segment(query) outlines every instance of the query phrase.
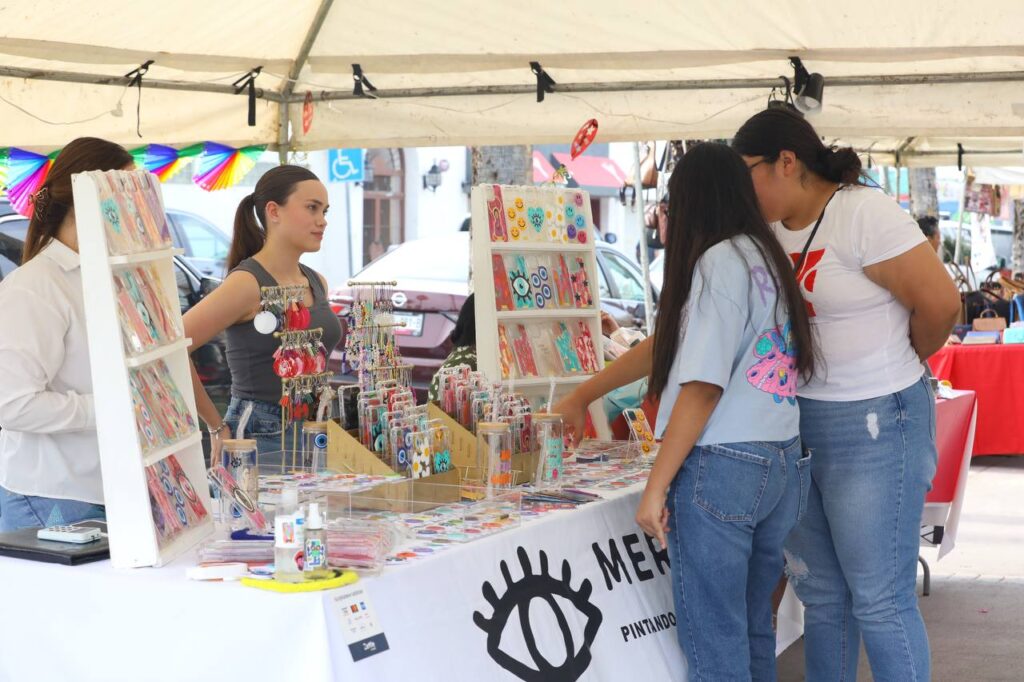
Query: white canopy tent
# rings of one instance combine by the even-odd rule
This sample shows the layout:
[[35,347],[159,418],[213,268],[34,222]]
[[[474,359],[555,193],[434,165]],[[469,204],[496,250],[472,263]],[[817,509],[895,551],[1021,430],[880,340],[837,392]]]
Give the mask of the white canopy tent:
[[[585,119],[598,118],[601,140],[729,137],[748,116],[764,107],[771,88],[794,74],[787,58],[799,55],[809,71],[825,75],[824,108],[812,121],[826,139],[852,142],[880,164],[928,165],[956,163],[959,143],[965,164],[1024,165],[1020,140],[1024,138],[1024,2],[1004,0],[970,4],[948,0],[865,1],[854,3],[653,0],[642,5],[607,1],[434,2],[341,3],[330,0],[180,0],[170,3],[147,0],[43,0],[0,6],[0,145],[51,150],[82,134],[98,135],[133,146],[149,142],[184,144],[208,139],[234,145],[265,144],[298,150],[342,146],[399,146],[568,142]],[[376,99],[353,94],[353,63],[376,88]],[[530,62],[537,62],[555,83],[540,103]],[[245,75],[260,67],[253,89],[256,126],[249,126]],[[125,75],[153,60],[142,79],[140,120],[136,121],[138,91]],[[302,132],[302,101],[312,92],[315,112],[309,133]]]

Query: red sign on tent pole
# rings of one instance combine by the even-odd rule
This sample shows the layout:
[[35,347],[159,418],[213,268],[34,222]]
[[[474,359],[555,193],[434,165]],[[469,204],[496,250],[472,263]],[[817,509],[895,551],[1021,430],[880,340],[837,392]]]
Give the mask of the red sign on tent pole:
[[314,113],[313,102],[313,96],[311,91],[307,91],[304,100],[302,115],[302,123],[303,135],[308,134],[311,128]]

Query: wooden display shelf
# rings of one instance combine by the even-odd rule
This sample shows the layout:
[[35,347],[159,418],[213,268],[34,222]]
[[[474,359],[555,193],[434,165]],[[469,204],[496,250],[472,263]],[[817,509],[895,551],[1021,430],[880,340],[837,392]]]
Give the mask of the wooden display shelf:
[[[600,270],[593,238],[584,244],[574,243],[530,241],[492,241],[490,222],[490,209],[496,201],[505,202],[500,208],[504,212],[514,197],[519,197],[528,206],[554,206],[561,194],[567,202],[570,194],[578,207],[578,213],[585,216],[588,238],[595,235],[589,195],[584,190],[527,186],[500,186],[501,200],[494,185],[477,185],[471,191],[472,228],[471,253],[473,286],[476,296],[476,313],[477,367],[489,380],[496,381],[501,377],[501,362],[499,356],[499,326],[520,322],[528,327],[561,322],[582,323],[586,325],[593,343],[597,367],[603,366],[603,338],[601,324],[601,295],[598,280]],[[550,306],[540,309],[498,311],[494,277],[493,255],[507,256],[521,253],[526,257],[561,254],[584,262],[592,301],[592,308],[559,308]],[[534,377],[515,380],[515,388],[527,396],[535,409],[542,409],[547,399],[551,377]],[[610,429],[599,400],[588,407],[597,438],[606,440],[611,438]],[[591,375],[555,376],[555,400],[562,398]]]
[[175,256],[184,255],[185,251],[180,248],[168,248],[159,250],[143,252],[140,253],[109,256],[108,261],[112,268],[120,268],[133,266],[158,261]]
[[498,320],[520,320],[551,319],[551,315],[550,310],[557,310],[559,317],[572,318],[591,318],[595,313],[594,308],[556,308],[552,307],[551,309],[532,310],[499,311],[495,314]]
[[[182,338],[134,357],[125,356],[114,272],[144,264],[153,272],[154,284],[170,307],[166,311],[178,329],[182,328],[178,286],[173,258],[183,253],[182,249],[160,248],[140,253],[110,256],[101,203],[100,172],[89,172],[73,175],[72,181],[80,251],[82,287],[86,302],[85,312],[96,417],[96,427],[112,565],[116,568],[163,566],[189,549],[213,531],[212,508],[201,435],[198,429],[175,443],[144,454],[136,425],[131,370],[156,361],[163,362],[193,421],[198,424],[188,353],[191,340]],[[174,455],[196,497],[207,512],[202,519],[160,545],[149,490],[146,468]],[[132,176],[149,183],[153,177],[145,171],[110,171],[102,174],[123,179]],[[163,205],[160,186],[156,183],[155,190]]]
[[135,356],[126,357],[126,365],[130,368],[137,368],[147,364],[173,355],[183,349],[188,349],[192,343],[192,339],[188,338],[182,338],[168,344],[158,347]]
[[201,432],[197,430],[184,438],[176,442],[153,451],[148,454],[144,455],[143,460],[146,467],[151,466],[169,456],[196,444],[201,444],[202,440],[202,436]]
[[510,241],[508,242],[491,242],[490,247],[493,251],[500,252],[509,251],[518,252],[523,251],[564,253],[571,252],[584,252],[594,249],[590,244],[568,244],[553,242],[540,242]]

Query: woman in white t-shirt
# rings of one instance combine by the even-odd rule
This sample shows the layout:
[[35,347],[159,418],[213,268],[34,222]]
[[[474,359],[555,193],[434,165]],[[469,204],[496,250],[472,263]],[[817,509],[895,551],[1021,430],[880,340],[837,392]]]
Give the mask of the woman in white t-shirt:
[[21,266],[0,283],[0,306],[6,322],[0,328],[0,456],[0,531],[64,524],[104,516],[103,495],[85,317],[71,176],[88,171],[134,168],[133,157],[120,145],[97,138],[77,138],[61,150],[40,190],[34,196]]
[[807,120],[789,109],[769,109],[750,118],[736,134],[732,145],[746,160],[766,219],[793,260],[821,355],[813,378],[798,389],[803,444],[814,454],[807,512],[786,543],[787,573],[805,608],[806,675],[809,682],[856,679],[859,645],[863,639],[875,679],[907,682],[930,679],[929,645],[915,590],[921,512],[936,468],[934,401],[921,362],[944,345],[961,305],[955,287],[913,219],[880,190],[860,185],[861,163],[854,150],[827,148]]

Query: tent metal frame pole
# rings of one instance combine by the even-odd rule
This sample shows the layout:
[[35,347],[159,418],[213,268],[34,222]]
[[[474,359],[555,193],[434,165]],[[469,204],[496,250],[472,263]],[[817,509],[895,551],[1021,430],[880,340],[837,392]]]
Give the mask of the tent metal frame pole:
[[[127,79],[123,76],[108,76],[88,73],[53,71],[0,66],[0,77],[100,85],[122,87],[127,87]],[[150,88],[180,91],[201,92],[238,96],[238,91],[234,86],[211,83],[194,83],[190,82],[153,79],[147,77],[142,80],[142,88]],[[280,93],[269,89],[255,88],[256,98],[277,102],[285,101]]]
[[[584,93],[742,89],[770,89],[779,85],[780,78],[714,79],[671,81],[632,81],[581,83],[559,83],[554,86],[554,93]],[[828,88],[849,87],[1012,82],[1024,82],[1024,71],[915,74],[829,77],[826,83]],[[535,83],[518,85],[414,88],[391,90],[380,89],[374,93],[379,99],[398,98],[416,98],[491,95],[528,95],[537,93]],[[124,76],[0,66],[0,77],[115,86],[126,86]],[[307,61],[309,52],[333,0],[323,0],[298,57],[281,92],[260,88],[256,88],[256,97],[276,102],[298,103],[304,98],[294,94],[294,81]],[[238,95],[235,86],[221,84],[163,80],[144,78],[141,87],[231,95]],[[313,95],[318,101],[364,99],[347,90],[325,90]]]
[[[645,217],[645,203],[643,189],[639,142],[634,142],[633,146],[635,167],[633,179],[636,199],[637,222],[640,232],[640,256],[644,293],[644,311],[646,330],[647,335],[651,335],[653,331],[653,300],[650,279],[650,267],[648,253],[648,247]],[[656,156],[656,149],[652,151],[652,155]],[[651,143],[656,145],[656,141]]]
[[[585,93],[741,89],[770,89],[779,85],[780,78],[761,78],[757,79],[713,79],[678,81],[641,81],[578,83],[556,83],[553,93]],[[1024,82],[1024,71],[956,73],[831,77],[826,80],[827,88],[848,87],[915,85],[1009,82]],[[379,99],[423,98],[492,95],[528,95],[536,93],[536,84],[519,85],[412,88],[388,90],[379,88],[374,94]],[[313,95],[317,101],[326,101],[365,99],[348,91],[323,90]],[[301,101],[293,94],[292,102]]]
[[333,4],[333,0],[322,0],[303,42],[282,86],[280,94],[278,143],[279,163],[283,165],[287,162],[287,156],[290,146],[290,125],[289,108],[293,100],[295,84],[308,59],[311,50]]

